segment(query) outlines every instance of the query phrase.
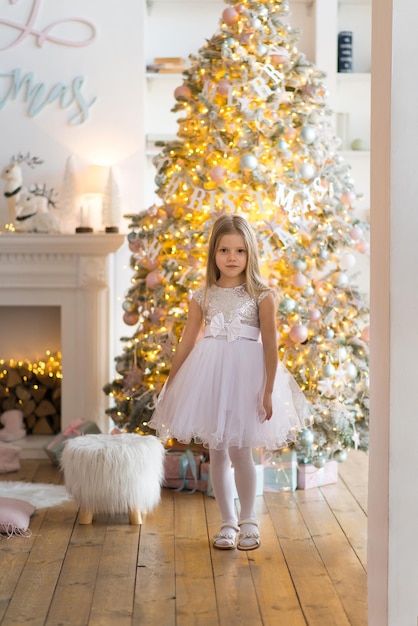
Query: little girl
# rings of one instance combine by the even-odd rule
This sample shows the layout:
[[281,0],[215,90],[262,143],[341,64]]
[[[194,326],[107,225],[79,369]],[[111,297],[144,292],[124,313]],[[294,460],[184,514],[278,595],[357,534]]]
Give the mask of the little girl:
[[[222,518],[220,531],[215,535],[213,545],[219,549],[253,550],[261,546],[255,510],[256,492],[256,471],[251,451],[254,446],[276,450],[295,440],[298,431],[304,428],[309,418],[307,403],[295,380],[278,359],[274,292],[264,284],[260,273],[257,242],[253,230],[244,218],[235,214],[225,214],[218,218],[213,226],[209,242],[205,286],[195,291],[189,305],[188,320],[173,360],[170,374],[160,395],[150,424],[161,436],[187,443],[192,439],[209,448],[211,478],[215,496]],[[240,516],[237,520],[234,504],[233,485],[234,477],[240,504]],[[197,340],[204,322],[204,337]]]

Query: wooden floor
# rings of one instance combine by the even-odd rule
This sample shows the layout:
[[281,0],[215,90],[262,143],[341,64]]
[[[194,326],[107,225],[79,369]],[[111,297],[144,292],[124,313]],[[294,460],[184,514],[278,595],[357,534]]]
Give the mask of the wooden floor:
[[[142,527],[128,526],[126,516],[110,519],[102,515],[90,526],[77,525],[77,507],[72,501],[53,508],[37,510],[31,521],[32,537],[0,540],[0,621],[1,625],[94,626],[262,626],[367,626],[366,587],[366,541],[367,455],[352,451],[347,461],[339,466],[340,482],[318,489],[288,493],[267,493],[257,498],[262,540],[261,549],[252,552],[220,551],[211,549],[211,537],[218,529],[218,514],[214,500],[199,493],[191,495],[164,490],[161,504],[155,512],[146,516]],[[60,473],[47,461],[23,460],[20,472],[1,475],[2,480],[62,483]]]

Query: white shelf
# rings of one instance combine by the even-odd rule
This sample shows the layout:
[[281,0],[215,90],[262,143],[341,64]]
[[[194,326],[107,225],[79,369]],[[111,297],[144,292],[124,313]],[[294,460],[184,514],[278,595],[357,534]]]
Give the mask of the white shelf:
[[177,79],[183,75],[183,72],[169,72],[171,73],[163,72],[146,72],[145,76],[146,76],[147,79],[156,79],[154,78],[163,79],[171,79],[175,78]]
[[341,82],[370,82],[371,78],[371,73],[345,72],[337,72],[337,80]]
[[367,5],[371,6],[372,2],[372,0],[339,0],[338,4],[341,5]]

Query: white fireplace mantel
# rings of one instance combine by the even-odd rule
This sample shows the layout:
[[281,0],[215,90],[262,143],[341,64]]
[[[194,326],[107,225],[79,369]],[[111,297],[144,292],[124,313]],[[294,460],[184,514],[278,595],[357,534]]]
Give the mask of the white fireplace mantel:
[[112,256],[121,246],[125,236],[121,234],[49,234],[5,233],[0,235],[0,306],[58,306],[61,312],[61,345],[63,374],[62,387],[61,424],[63,429],[76,419],[81,418],[95,421],[105,433],[108,421],[105,414],[107,400],[102,388],[110,379],[109,354],[110,332],[109,324],[110,314],[109,290],[113,276]]

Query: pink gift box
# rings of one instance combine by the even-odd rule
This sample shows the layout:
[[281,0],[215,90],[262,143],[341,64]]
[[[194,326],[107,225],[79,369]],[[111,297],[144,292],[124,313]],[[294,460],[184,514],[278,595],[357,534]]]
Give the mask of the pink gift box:
[[194,491],[196,490],[205,492],[207,488],[207,476],[202,475],[203,463],[204,458],[202,454],[193,453],[189,450],[185,452],[171,451],[166,453],[165,458],[164,472],[165,474],[163,485],[165,487],[180,490],[189,490]]
[[298,466],[297,475],[298,476],[297,485],[297,489],[309,489],[339,482],[338,481],[338,462],[333,460],[327,462],[323,468],[317,468],[311,464],[303,464]]

